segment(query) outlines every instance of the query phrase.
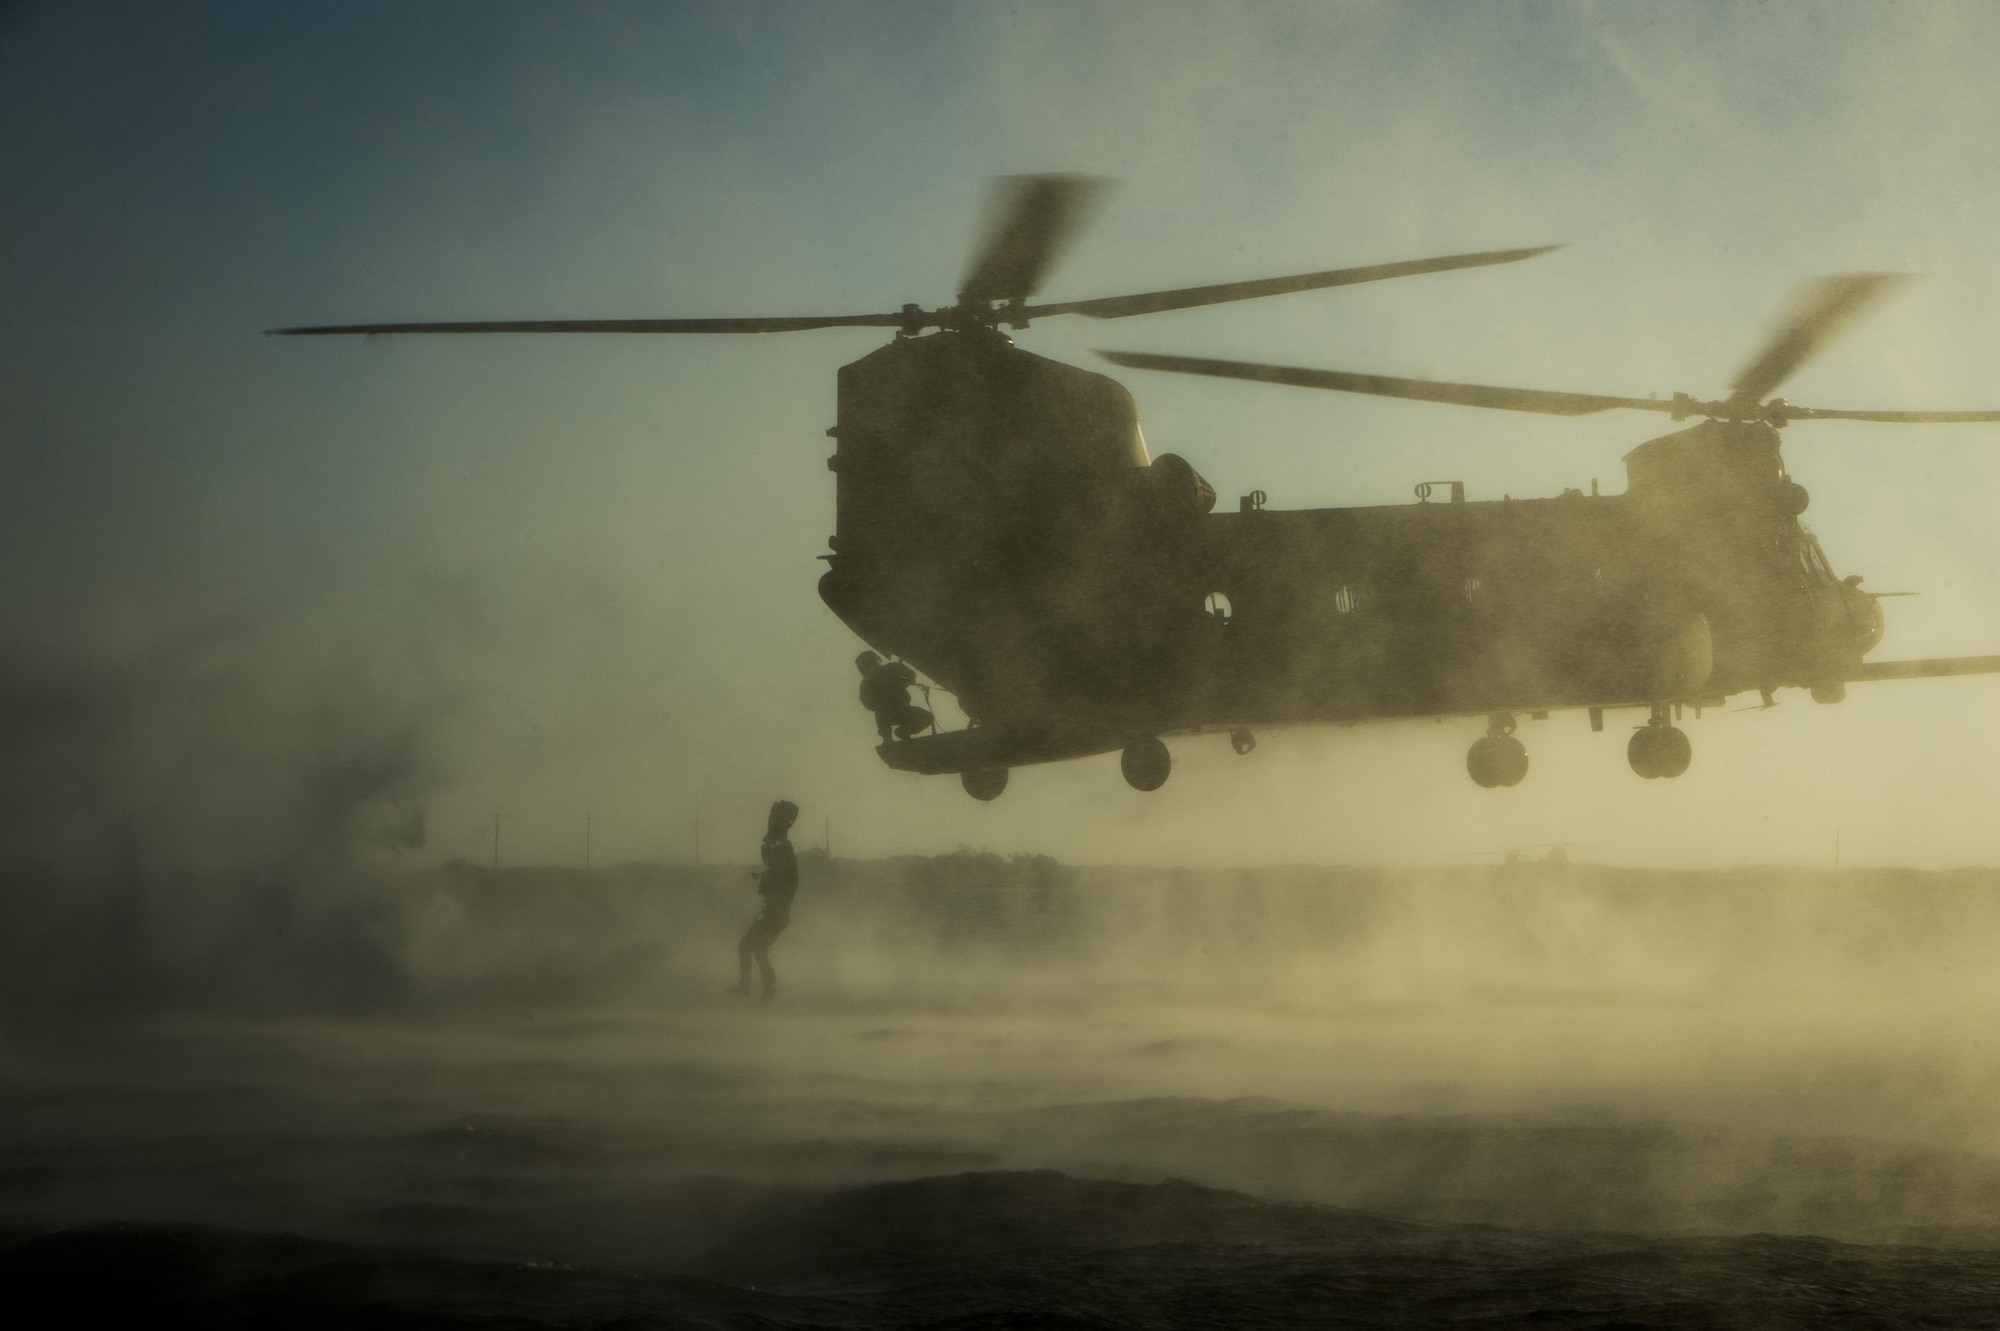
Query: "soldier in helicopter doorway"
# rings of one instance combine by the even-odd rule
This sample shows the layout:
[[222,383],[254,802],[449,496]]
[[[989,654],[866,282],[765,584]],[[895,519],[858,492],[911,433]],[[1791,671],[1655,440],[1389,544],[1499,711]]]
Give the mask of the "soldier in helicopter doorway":
[[898,661],[886,662],[873,651],[863,651],[854,662],[862,677],[858,695],[863,706],[874,713],[880,740],[886,744],[892,737],[907,740],[933,725],[932,713],[910,701],[909,691],[916,681],[915,672],[906,663]]

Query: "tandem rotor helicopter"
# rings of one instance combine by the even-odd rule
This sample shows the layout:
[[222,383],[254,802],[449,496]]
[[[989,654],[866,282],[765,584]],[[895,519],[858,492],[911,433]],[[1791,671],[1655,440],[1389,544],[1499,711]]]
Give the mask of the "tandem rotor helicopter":
[[[836,522],[821,598],[871,649],[857,661],[890,768],[958,776],[976,799],[999,797],[1013,767],[1116,751],[1131,786],[1157,790],[1172,768],[1163,736],[1219,732],[1248,754],[1258,728],[1429,716],[1483,719],[1466,769],[1485,788],[1517,785],[1530,765],[1514,717],[1585,708],[1596,731],[1610,709],[1644,710],[1626,750],[1642,778],[1679,777],[1692,747],[1676,719],[1735,694],[1798,687],[1831,704],[1855,681],[2000,672],[2000,656],[1865,663],[1884,632],[1879,596],[1836,574],[1800,518],[1809,500],[1780,457],[1780,429],[1793,421],[1836,419],[1905,423],[2000,421],[2000,412],[1845,411],[1799,407],[1768,395],[1899,279],[1856,273],[1814,283],[1718,400],[1628,398],[1508,388],[1162,355],[1101,352],[1117,365],[1562,416],[1630,408],[1701,421],[1630,450],[1625,493],[1468,502],[1459,482],[1419,485],[1414,505],[1274,512],[1255,491],[1228,513],[1192,465],[1172,454],[1149,459],[1131,394],[1112,378],[1027,353],[1002,331],[1062,313],[1109,319],[1527,259],[1555,247],[1495,251],[1116,297],[1029,304],[1102,189],[1100,180],[1048,175],[1003,178],[985,238],[952,305],[890,313],[809,317],[399,323],[279,328],[289,335],[437,333],[767,333],[841,327],[891,328],[894,340],[839,370],[835,438]],[[907,696],[919,673],[956,696],[970,725],[943,732]]]

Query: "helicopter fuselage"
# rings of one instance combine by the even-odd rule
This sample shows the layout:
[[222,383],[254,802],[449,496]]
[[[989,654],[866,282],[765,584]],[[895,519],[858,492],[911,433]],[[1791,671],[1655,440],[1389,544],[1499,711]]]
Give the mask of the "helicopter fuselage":
[[1644,444],[1627,455],[1627,492],[1522,500],[1435,503],[1277,512],[1246,496],[1236,512],[1213,513],[1214,491],[1179,457],[1148,458],[1130,393],[1111,379],[1023,352],[994,331],[974,330],[901,339],[842,369],[836,438],[837,526],[821,596],[875,650],[899,657],[956,695],[973,724],[965,731],[886,742],[890,765],[929,773],[999,768],[1116,749],[1164,734],[1434,715],[1506,716],[1555,708],[1702,705],[1748,689],[1837,687],[1882,633],[1875,599],[1835,577],[1799,517],[1806,495],[1785,473],[1773,427],[1712,420]]

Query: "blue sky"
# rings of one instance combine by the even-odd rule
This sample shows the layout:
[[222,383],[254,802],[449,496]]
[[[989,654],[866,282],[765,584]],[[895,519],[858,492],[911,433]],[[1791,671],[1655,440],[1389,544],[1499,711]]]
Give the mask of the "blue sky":
[[[1023,773],[995,806],[880,768],[851,688],[853,641],[813,595],[833,494],[822,464],[836,368],[879,344],[867,330],[761,338],[289,342],[257,336],[274,324],[357,319],[848,312],[949,298],[993,173],[1082,169],[1122,181],[1047,293],[1086,296],[1500,246],[1568,242],[1532,264],[1110,324],[1052,320],[1021,335],[1031,350],[1080,363],[1106,345],[1617,393],[1717,392],[1798,282],[1823,272],[1894,268],[1927,277],[1787,386],[1789,397],[1835,407],[1995,407],[2000,323],[1994,12],[1982,6],[1492,4],[1377,5],[39,5],[0,22],[0,407],[0,594],[14,649],[152,680],[156,736],[128,796],[185,839],[225,826],[155,791],[189,744],[219,744],[186,680],[233,681],[246,734],[220,748],[230,772],[311,766],[329,710],[420,733],[434,854],[477,853],[497,807],[522,858],[575,859],[586,808],[609,858],[683,855],[693,818],[752,837],[763,802],[788,793],[857,854],[979,845],[1109,862],[1430,861],[1497,843],[1586,839],[1631,862],[1817,861],[1840,827],[1849,861],[1988,862],[2000,684],[1971,680],[1855,689],[1845,705],[1703,719],[1691,774],[1671,786],[1630,777],[1618,741],[1562,716],[1529,728],[1535,771],[1516,791],[1478,792],[1461,773],[1466,725],[1403,724],[1272,736],[1247,760],[1216,739],[1179,742],[1175,780],[1153,797],[1125,790],[1110,758]],[[1185,454],[1228,496],[1262,487],[1278,506],[1405,502],[1415,480],[1462,476],[1475,498],[1623,482],[1618,457],[1648,436],[1647,421],[1531,419],[1128,373],[1155,450]],[[2000,650],[1994,430],[1793,429],[1786,450],[1838,569],[1900,591],[1883,657]]]

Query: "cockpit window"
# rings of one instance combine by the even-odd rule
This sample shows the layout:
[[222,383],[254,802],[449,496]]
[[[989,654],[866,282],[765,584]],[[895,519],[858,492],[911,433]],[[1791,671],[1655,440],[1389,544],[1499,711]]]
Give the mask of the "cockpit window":
[[1800,549],[1800,559],[1809,581],[1829,585],[1838,581],[1815,537],[1808,535],[1803,538]]

